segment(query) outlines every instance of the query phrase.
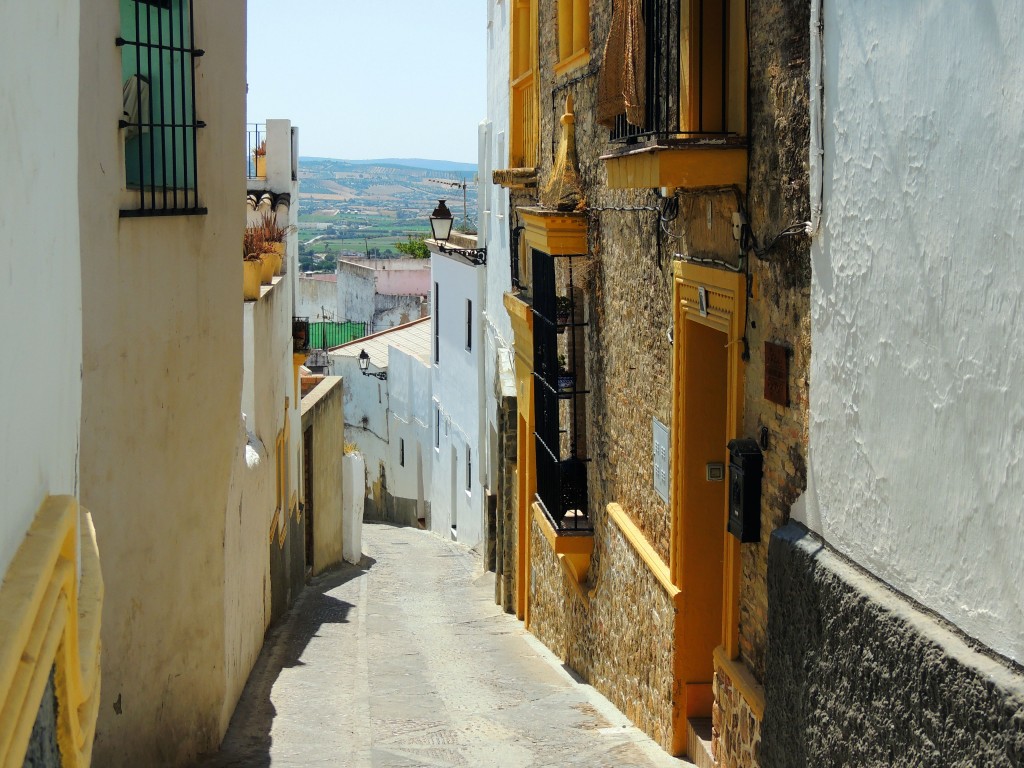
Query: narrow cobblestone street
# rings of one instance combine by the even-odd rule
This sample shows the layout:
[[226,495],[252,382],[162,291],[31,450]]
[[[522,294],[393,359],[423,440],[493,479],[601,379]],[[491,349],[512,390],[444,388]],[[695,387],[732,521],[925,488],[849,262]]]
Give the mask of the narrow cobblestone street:
[[199,764],[205,768],[244,766],[350,766],[357,768],[432,766],[521,767],[530,766],[686,766],[690,763],[670,758],[591,687],[578,682],[513,617],[503,614],[493,602],[493,575],[483,573],[479,558],[462,546],[419,530],[381,525],[364,526],[362,568],[349,566],[312,582],[283,623],[272,630],[240,702],[220,753]]

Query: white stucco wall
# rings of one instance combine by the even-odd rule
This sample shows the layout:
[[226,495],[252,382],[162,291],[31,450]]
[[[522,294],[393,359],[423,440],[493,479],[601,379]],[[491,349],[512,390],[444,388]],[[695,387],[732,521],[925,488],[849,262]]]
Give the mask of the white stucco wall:
[[339,261],[337,268],[337,320],[343,321],[365,322],[370,329],[374,311],[375,278],[373,269],[353,262]]
[[[483,351],[480,309],[483,305],[486,270],[466,263],[457,257],[435,253],[431,257],[433,281],[438,285],[439,317],[434,316],[431,321],[439,330],[440,360],[433,370],[433,401],[441,416],[440,446],[435,452],[431,513],[431,529],[442,535],[449,535],[453,519],[457,521],[457,537],[460,542],[473,547],[481,542],[483,530],[484,486],[482,480],[485,475],[482,426]],[[473,342],[471,351],[466,348],[466,302],[469,298],[473,303]],[[471,450],[470,492],[466,491],[466,450]],[[430,427],[435,427],[433,413]]]
[[1024,288],[1024,145],[1021,140],[1024,93],[1024,6],[1009,0],[962,3],[916,0],[909,2],[824,0],[824,227],[813,243],[811,412],[809,493],[800,516],[841,551],[1001,654],[1024,662],[1024,586],[1019,577],[1024,558]]
[[379,480],[382,466],[386,467],[390,459],[389,448],[389,382],[361,374],[356,357],[351,356],[331,354],[331,374],[341,376],[346,380],[344,403],[345,444],[354,447],[362,455],[366,480],[365,488],[357,493],[361,499],[379,494]]
[[297,281],[296,302],[296,317],[308,317],[311,323],[324,321],[325,319],[334,320],[338,319],[337,290],[337,284],[333,281],[319,280],[300,275]]
[[[215,748],[221,737],[225,688],[224,569],[225,521],[241,411],[242,325],[238,248],[245,219],[245,181],[242,164],[245,124],[245,0],[195,4],[195,42],[206,54],[195,63],[197,116],[207,123],[198,133],[199,190],[207,215],[118,218],[124,180],[123,138],[116,125],[122,109],[121,52],[111,41],[119,28],[118,3],[97,4],[81,17],[81,78],[63,77],[80,85],[78,188],[82,203],[83,392],[81,452],[81,499],[92,511],[104,563],[103,672],[94,763],[105,766],[187,764],[195,753]],[[73,166],[47,193],[57,195],[76,179]],[[65,53],[56,47],[45,49],[47,58]]]
[[[425,506],[431,498],[432,486],[433,460],[431,419],[431,368],[419,359],[392,347],[389,352],[388,387],[390,392],[389,441],[387,472],[389,490],[393,496],[403,499],[415,500],[419,516],[424,516]],[[405,456],[404,467],[400,462],[401,444],[404,439]]]
[[[512,332],[510,319],[503,303],[503,294],[511,289],[509,234],[509,192],[491,181],[493,171],[507,167],[507,138],[509,130],[509,3],[503,0],[488,0],[487,32],[487,117],[481,124],[479,136],[480,221],[479,232],[488,249],[485,303],[482,320],[484,326],[483,385],[485,437],[497,433],[498,393],[502,391],[501,375],[502,361],[511,362]],[[486,485],[493,488],[499,471],[491,440],[486,438]]]
[[63,0],[24,3],[2,0],[0,4],[0,71],[20,74],[0,79],[0,175],[5,192],[0,203],[0,388],[6,403],[0,421],[0,517],[0,580],[8,567],[41,503],[48,494],[78,495],[79,424],[81,411],[82,317],[78,211],[79,193],[73,181],[79,156],[76,132],[78,107],[79,3]]

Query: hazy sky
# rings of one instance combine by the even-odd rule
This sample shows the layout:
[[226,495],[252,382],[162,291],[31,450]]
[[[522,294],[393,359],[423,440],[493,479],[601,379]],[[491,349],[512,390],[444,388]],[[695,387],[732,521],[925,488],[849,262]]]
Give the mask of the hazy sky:
[[292,0],[248,0],[248,121],[263,122],[268,118],[287,118],[300,128],[301,155],[354,159],[389,157],[415,157],[470,162],[477,161],[477,125],[485,116],[486,3],[480,0]]

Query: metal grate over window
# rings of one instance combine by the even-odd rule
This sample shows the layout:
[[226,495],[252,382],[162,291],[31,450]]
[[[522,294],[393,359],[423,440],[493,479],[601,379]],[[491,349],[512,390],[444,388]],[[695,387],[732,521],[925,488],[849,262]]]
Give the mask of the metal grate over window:
[[[562,532],[590,532],[593,528],[589,512],[585,423],[585,396],[589,393],[583,383],[583,332],[586,325],[579,302],[581,295],[574,283],[574,256],[552,256],[532,248],[534,303],[534,407],[538,500],[551,522]],[[565,276],[559,287],[556,272]],[[555,259],[563,262],[556,271]]]
[[115,39],[121,49],[123,96],[123,114],[119,122],[124,142],[126,187],[137,194],[137,206],[121,210],[121,217],[167,215],[199,215],[208,212],[199,203],[198,184],[197,131],[206,125],[195,117],[195,60],[205,53],[194,46],[194,24],[192,0],[120,0],[121,35]]

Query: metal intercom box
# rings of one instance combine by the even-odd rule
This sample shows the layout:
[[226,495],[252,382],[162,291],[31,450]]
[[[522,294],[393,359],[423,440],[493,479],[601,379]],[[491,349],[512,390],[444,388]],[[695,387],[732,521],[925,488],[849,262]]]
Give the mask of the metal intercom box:
[[735,439],[728,443],[730,457],[729,468],[729,510],[728,531],[743,543],[760,542],[761,492],[761,483],[763,472],[763,455],[755,440],[749,439]]

